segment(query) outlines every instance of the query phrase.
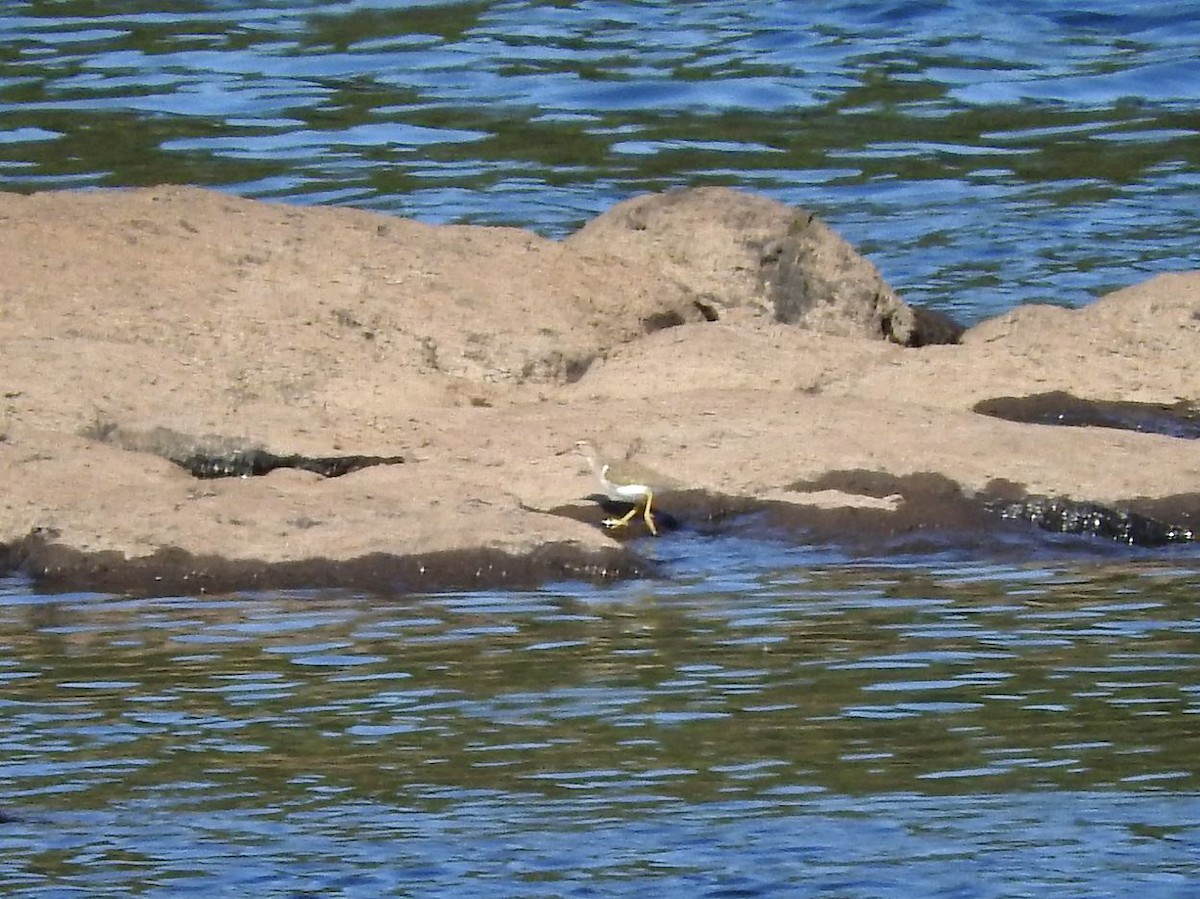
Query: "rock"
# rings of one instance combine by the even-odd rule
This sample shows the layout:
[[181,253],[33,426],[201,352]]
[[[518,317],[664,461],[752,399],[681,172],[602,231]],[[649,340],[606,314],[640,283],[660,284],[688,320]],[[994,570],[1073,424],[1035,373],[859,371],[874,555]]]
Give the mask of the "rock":
[[704,187],[647,195],[620,203],[566,240],[567,245],[592,254],[625,260],[660,273],[693,295],[696,305],[713,317],[725,317],[737,311],[754,313],[823,333],[886,339],[907,347],[956,342],[962,330],[946,315],[909,306],[887,285],[875,266],[826,224],[807,211],[763,197],[728,188]]
[[[931,536],[989,552],[989,528],[1047,526],[1107,539],[1197,533],[1200,463],[1195,442],[1168,434],[1023,423],[973,412],[979,401],[1063,391],[1082,399],[1174,405],[1200,396],[1200,273],[1161,276],[1079,309],[1026,310],[971,329],[960,344],[907,349],[881,338],[886,314],[893,339],[902,339],[903,308],[878,302],[842,316],[801,300],[807,258],[820,260],[828,285],[850,270],[864,279],[860,299],[884,292],[827,232],[773,200],[724,190],[689,191],[625,203],[562,243],[510,228],[435,227],[359,210],[291,207],[185,188],[0,195],[0,572],[19,567],[45,588],[185,592],[328,585],[360,590],[514,587],[565,578],[605,579],[655,571],[632,540],[618,546],[592,501],[594,481],[570,448],[589,437],[686,485],[655,510],[679,523],[663,540],[715,530],[753,535],[773,521],[798,540],[856,541],[870,552]],[[984,514],[977,502],[996,478],[1015,485],[1004,497],[1011,519]],[[835,334],[778,322],[780,308],[821,323]],[[830,472],[844,472],[839,489],[796,491],[796,483],[821,484]],[[788,270],[786,290],[764,273]]]

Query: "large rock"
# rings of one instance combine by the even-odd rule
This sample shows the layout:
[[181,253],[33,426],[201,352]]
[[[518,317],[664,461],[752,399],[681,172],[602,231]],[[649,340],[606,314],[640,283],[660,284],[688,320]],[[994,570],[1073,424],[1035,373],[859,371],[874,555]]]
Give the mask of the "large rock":
[[659,272],[691,294],[699,307],[715,318],[748,311],[826,334],[886,339],[908,347],[956,341],[961,331],[947,317],[907,305],[884,280],[875,266],[814,214],[761,196],[721,187],[703,187],[642,196],[616,205],[566,240],[568,245],[587,253],[631,262],[643,269]]
[[[1025,310],[973,328],[961,344],[902,349],[851,315],[841,337],[780,323],[769,275],[791,257],[835,246],[777,202],[725,191],[642,199],[610,216],[645,206],[647,228],[665,227],[676,213],[725,198],[717,225],[696,223],[694,238],[651,241],[629,228],[589,228],[561,244],[513,228],[434,227],[367,212],[255,202],[197,190],[171,188],[0,197],[0,571],[19,566],[48,586],[194,592],[277,585],[402,589],[515,585],[582,576],[611,577],[653,570],[653,565],[599,524],[605,514],[586,500],[597,484],[570,449],[579,438],[593,438],[619,458],[634,455],[690,488],[655,505],[690,528],[763,527],[760,515],[729,521],[732,513],[765,509],[806,541],[920,536],[947,523],[932,513],[950,494],[970,503],[1001,478],[1005,513],[1018,522],[1092,519],[1098,503],[1158,518],[1146,498],[1172,498],[1177,533],[1193,532],[1200,472],[1196,443],[1160,433],[1054,427],[1005,420],[971,411],[983,400],[1049,392],[1166,406],[1200,395],[1200,273],[1160,277],[1079,310]],[[987,536],[954,532],[973,546],[988,547]]]

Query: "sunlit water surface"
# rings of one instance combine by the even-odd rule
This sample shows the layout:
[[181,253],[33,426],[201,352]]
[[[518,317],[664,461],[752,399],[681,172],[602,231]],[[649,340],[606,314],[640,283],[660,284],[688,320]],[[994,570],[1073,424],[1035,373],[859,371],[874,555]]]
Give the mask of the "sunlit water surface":
[[[698,538],[677,552],[673,579],[600,589],[564,585],[535,592],[391,597],[317,593],[133,599],[98,595],[37,596],[11,580],[0,602],[0,888],[5,896],[263,895],[1064,896],[1185,896],[1200,891],[1200,564],[1194,559],[1005,566],[981,561],[851,562],[781,547],[767,566],[761,549]],[[720,574],[700,574],[706,560],[721,562]]]
[[392,0],[195,0],[169,6],[155,0],[8,0],[0,6],[0,188],[19,190],[180,182],[302,203],[355,205],[436,221],[516,224],[557,237],[634,193],[713,182],[753,189],[814,209],[864,249],[907,299],[943,307],[969,322],[1030,300],[1075,304],[1158,271],[1197,268],[1196,214],[1200,169],[1200,15],[1181,2],[913,0],[810,2],[481,0],[462,4]]

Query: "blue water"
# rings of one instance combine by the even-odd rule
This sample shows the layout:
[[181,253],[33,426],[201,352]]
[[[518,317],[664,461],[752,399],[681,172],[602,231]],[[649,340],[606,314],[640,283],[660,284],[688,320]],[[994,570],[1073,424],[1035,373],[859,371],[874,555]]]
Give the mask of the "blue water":
[[[228,895],[281,896],[1200,896],[1200,570],[1191,556],[1114,553],[1062,562],[931,557],[852,562],[818,550],[684,538],[664,545],[671,577],[605,589],[563,584],[528,593],[368,597],[324,592],[135,599],[94,594],[41,595],[19,577],[0,583],[0,894],[18,897]],[[904,295],[972,321],[1032,300],[1074,304],[1157,272],[1199,267],[1196,216],[1200,182],[1200,17],[1185,3],[916,2],[828,3],[501,2],[438,3],[194,0],[184,3],[9,0],[0,7],[0,189],[23,191],[182,182],[291,203],[351,205],[430,221],[517,225],[560,237],[625,197],[681,185],[727,183],[813,208],[860,246]]]
[[[614,895],[725,896],[1186,896],[1200,893],[1200,733],[1200,570],[1193,559],[1007,565],[984,561],[825,563],[816,553],[775,566],[744,548],[716,539],[677,547],[672,579],[604,589],[565,584],[531,592],[369,597],[325,592],[133,599],[93,594],[37,596],[19,578],[6,581],[0,601],[0,894],[25,897],[162,895],[517,896]],[[701,559],[722,567],[721,576],[704,576]]]
[[518,225],[560,237],[623,198],[680,185],[722,183],[754,190],[816,210],[866,251],[907,299],[944,308],[969,322],[1031,300],[1075,305],[1156,272],[1200,266],[1194,219],[1200,183],[1200,16],[1180,2],[1062,4],[1057,2],[687,3],[647,2],[253,2],[197,0],[170,14],[159,4],[9,1],[0,10],[0,185],[13,190],[183,182],[292,202],[354,205],[427,220]]

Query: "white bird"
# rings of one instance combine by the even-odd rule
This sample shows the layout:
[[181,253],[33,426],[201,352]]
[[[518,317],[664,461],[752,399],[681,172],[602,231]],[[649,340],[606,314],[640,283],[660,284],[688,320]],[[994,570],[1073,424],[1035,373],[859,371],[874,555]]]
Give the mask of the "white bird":
[[673,486],[672,481],[648,468],[626,460],[615,463],[606,462],[593,443],[587,440],[581,440],[576,443],[577,450],[587,461],[605,496],[614,501],[632,504],[632,508],[622,518],[606,518],[603,523],[606,527],[615,528],[626,526],[640,511],[651,534],[658,535],[652,509],[655,492]]

